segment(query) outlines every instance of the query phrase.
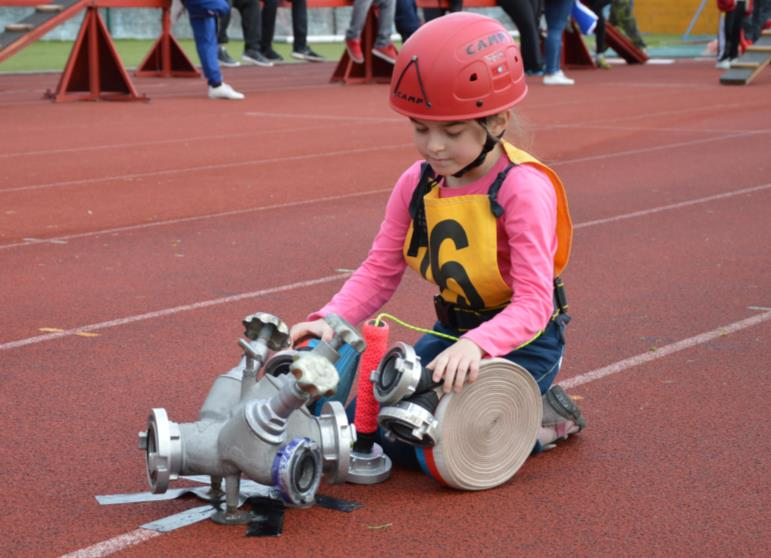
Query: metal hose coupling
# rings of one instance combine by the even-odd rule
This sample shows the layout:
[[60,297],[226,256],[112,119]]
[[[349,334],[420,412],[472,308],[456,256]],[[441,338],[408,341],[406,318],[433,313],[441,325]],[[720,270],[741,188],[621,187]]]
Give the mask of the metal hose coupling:
[[309,506],[313,504],[320,483],[322,468],[321,452],[318,444],[307,438],[294,438],[279,449],[274,459],[271,472],[273,483],[284,501],[289,504],[300,507]]
[[384,429],[386,438],[392,441],[398,440],[419,447],[431,447],[437,443],[437,422],[434,416],[441,394],[437,389],[442,383],[432,381],[432,372],[423,366],[413,347],[405,343],[397,343],[385,354],[378,367],[371,375],[375,397],[383,406],[378,415],[378,425]]
[[[240,340],[245,355],[240,364],[216,378],[202,408],[197,422],[171,422],[165,409],[153,408],[148,418],[146,431],[139,433],[139,446],[145,453],[147,479],[153,493],[166,493],[170,482],[184,475],[209,475],[213,491],[225,496],[225,506],[211,518],[218,523],[231,524],[249,521],[249,514],[238,509],[242,500],[240,486],[243,477],[268,486],[275,484],[276,490],[287,503],[299,506],[312,505],[322,473],[329,482],[343,482],[347,476],[352,448],[356,438],[354,425],[349,424],[343,405],[336,401],[328,401],[317,418],[306,407],[307,401],[334,393],[340,376],[332,363],[336,355],[332,352],[344,342],[362,348],[352,327],[340,321],[335,322],[336,337],[319,351],[279,352],[275,363],[268,359],[268,351],[278,351],[288,345],[288,330],[283,322],[270,314],[256,313],[244,318],[246,340]],[[266,373],[259,379],[259,373],[266,361]]]

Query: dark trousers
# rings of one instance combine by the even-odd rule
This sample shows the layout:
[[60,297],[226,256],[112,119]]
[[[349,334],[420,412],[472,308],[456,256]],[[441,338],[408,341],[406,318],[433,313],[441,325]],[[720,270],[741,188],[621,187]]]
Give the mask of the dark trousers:
[[[244,51],[255,50],[259,50],[261,41],[261,10],[259,0],[230,0],[231,6],[238,10],[241,16],[242,29],[245,45]],[[218,44],[226,44],[228,41],[227,29],[230,22],[230,12],[225,15],[220,17],[219,21]]]
[[[292,0],[291,5],[291,13],[293,36],[294,38],[293,49],[296,53],[303,50],[307,47],[307,4],[306,0]],[[262,33],[261,46],[263,51],[268,50],[271,46],[274,38],[278,4],[278,0],[265,0],[263,5],[262,24]]]
[[396,0],[394,22],[397,31],[401,36],[403,43],[419,28],[421,24],[419,19],[415,0]]
[[742,21],[744,17],[746,4],[745,2],[737,2],[736,7],[733,11],[725,13],[723,22],[725,38],[725,46],[720,60],[733,59],[738,58],[739,54],[739,47],[742,25]]
[[498,4],[515,24],[520,36],[520,46],[525,72],[538,72],[542,70],[543,64],[537,26],[537,19],[534,2],[530,0],[496,0]]
[[426,22],[430,21],[448,13],[453,12],[462,11],[463,7],[462,0],[449,0],[449,9],[439,8],[423,8],[423,12],[425,21]]
[[595,29],[596,45],[596,53],[599,54],[603,53],[607,48],[605,37],[605,19],[602,12],[605,7],[611,3],[611,0],[587,0],[582,2],[593,11],[598,17],[597,25]]

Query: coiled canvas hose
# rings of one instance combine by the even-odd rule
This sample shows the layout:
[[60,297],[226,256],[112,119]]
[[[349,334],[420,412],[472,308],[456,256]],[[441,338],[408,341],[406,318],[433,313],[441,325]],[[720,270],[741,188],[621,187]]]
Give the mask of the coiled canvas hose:
[[462,490],[482,490],[492,488],[509,480],[518,470],[533,450],[542,417],[541,395],[537,383],[523,367],[501,358],[482,360],[478,379],[472,384],[465,385],[460,393],[445,394],[441,399],[434,415],[438,422],[438,442],[433,448],[416,448],[416,454],[424,472],[443,485]]

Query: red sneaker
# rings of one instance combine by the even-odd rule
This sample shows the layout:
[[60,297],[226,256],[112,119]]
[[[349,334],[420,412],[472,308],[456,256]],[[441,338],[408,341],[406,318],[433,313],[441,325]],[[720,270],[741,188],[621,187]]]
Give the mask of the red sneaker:
[[379,58],[383,60],[394,65],[398,56],[398,51],[395,46],[391,43],[383,47],[373,48],[372,53]]
[[358,39],[346,39],[345,43],[347,52],[349,56],[354,63],[360,64],[364,63],[364,56],[361,47],[361,41]]

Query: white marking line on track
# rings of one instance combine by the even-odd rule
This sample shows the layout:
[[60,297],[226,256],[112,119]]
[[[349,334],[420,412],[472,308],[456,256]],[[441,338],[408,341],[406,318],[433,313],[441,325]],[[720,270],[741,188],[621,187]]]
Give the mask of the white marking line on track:
[[141,528],[139,528],[134,531],[123,534],[70,553],[61,556],[60,558],[96,558],[106,556],[143,542],[150,539],[161,535],[162,533],[157,531]]
[[129,181],[137,179],[159,176],[164,176],[194,172],[268,164],[286,163],[317,158],[346,156],[376,151],[395,150],[412,147],[413,143],[399,143],[401,144],[381,145],[375,146],[314,153],[236,162],[186,167],[141,173],[92,178],[43,184],[24,186],[0,190],[0,194],[24,191],[29,191],[78,185],[108,182],[124,180]]
[[[206,142],[220,140],[228,140],[281,134],[316,131],[329,129],[329,124],[311,126],[265,130],[249,132],[201,136],[125,143],[105,144],[68,148],[53,149],[32,151],[0,153],[0,159],[32,156],[65,154],[70,153],[143,147],[172,144],[183,144],[187,149],[187,144],[194,142]],[[346,120],[351,122],[338,122],[337,127],[356,126],[369,119],[352,117],[348,118],[339,117],[338,120]],[[384,123],[388,121],[381,119]]]
[[304,288],[335,281],[349,277],[351,273],[342,273],[324,277],[298,282],[241,294],[184,305],[98,323],[52,333],[0,344],[0,351],[8,350],[61,338],[75,336],[83,333],[125,325],[131,323],[169,316],[180,313],[252,298],[258,298],[268,295],[300,288]]
[[[569,389],[619,373],[636,366],[647,363],[685,349],[691,348],[708,342],[716,338],[740,331],[771,319],[771,312],[767,312],[734,323],[719,327],[715,329],[660,348],[654,351],[635,356],[601,368],[558,382],[562,387]],[[143,535],[144,529],[140,529],[124,534],[66,555],[59,558],[89,558],[106,556],[154,537],[161,534],[151,531],[152,535]]]
[[[228,163],[195,166],[123,175],[108,176],[24,186],[4,189],[0,189],[0,194],[80,185],[143,178],[181,174],[200,171],[224,169],[229,168],[304,160],[320,157],[330,157],[388,149],[399,149],[412,146],[412,142],[384,146],[297,155]],[[573,159],[553,162],[554,166],[578,163],[620,157],[694,145],[770,133],[771,129],[762,129],[737,132],[687,141],[656,145],[648,148],[635,149]],[[555,125],[555,128],[562,127],[567,125]],[[542,128],[549,129],[549,125]]]
[[334,196],[330,196],[258,207],[235,210],[199,216],[190,217],[132,225],[57,237],[53,237],[49,239],[30,239],[24,238],[25,242],[5,245],[0,245],[0,250],[48,243],[57,244],[66,244],[68,240],[99,236],[162,226],[178,224],[195,221],[212,219],[294,207],[297,207],[332,201],[337,201],[365,196],[381,194],[391,192],[392,188],[366,191]]
[[[748,131],[692,140],[656,145],[650,147],[619,151],[609,154],[613,157],[621,157],[629,155],[636,155],[682,147],[688,147],[701,144],[741,138],[770,133],[770,129]],[[582,163],[610,158],[607,154],[574,158],[553,163],[554,166],[562,166],[571,164]]]
[[[385,193],[390,192],[391,188],[312,199],[260,207],[223,212],[207,215],[168,220],[101,230],[44,239],[35,239],[25,242],[4,245],[0,245],[0,250],[30,246],[49,243],[56,244],[66,244],[67,240],[92,237],[183,223],[247,214],[254,212],[287,208]],[[771,187],[771,183],[714,195],[647,209],[597,220],[581,223],[574,225],[575,229],[632,218],[712,201],[767,189]]]
[[601,219],[584,222],[574,225],[574,229],[579,229],[648,215],[694,205],[706,203],[717,200],[724,199],[739,195],[765,190],[771,188],[771,183],[761,185],[733,191],[676,203],[628,213]]
[[615,363],[559,382],[563,388],[573,388],[623,371],[636,366],[647,363],[674,353],[706,343],[722,336],[728,335],[759,324],[771,319],[771,312],[766,312],[734,323],[716,328],[712,330],[680,341]]

